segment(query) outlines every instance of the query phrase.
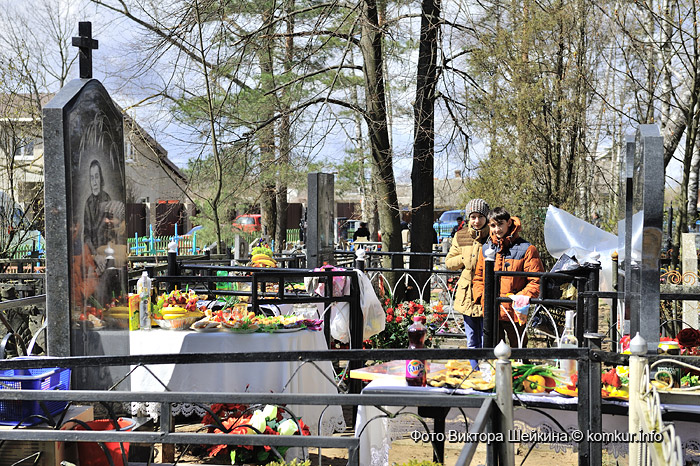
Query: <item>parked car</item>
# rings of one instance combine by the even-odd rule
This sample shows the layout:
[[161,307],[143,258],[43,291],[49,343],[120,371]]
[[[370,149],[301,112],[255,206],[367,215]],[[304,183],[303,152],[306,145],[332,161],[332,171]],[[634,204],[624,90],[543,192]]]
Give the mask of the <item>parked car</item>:
[[452,230],[457,224],[457,217],[464,217],[464,210],[450,210],[441,214],[438,220],[433,224],[433,228],[434,228],[438,235],[438,240],[441,241],[445,238],[449,238],[451,234]]
[[240,215],[234,220],[233,225],[234,229],[240,230],[244,232],[252,232],[261,231],[262,228],[261,223],[261,214],[243,214],[245,215]]

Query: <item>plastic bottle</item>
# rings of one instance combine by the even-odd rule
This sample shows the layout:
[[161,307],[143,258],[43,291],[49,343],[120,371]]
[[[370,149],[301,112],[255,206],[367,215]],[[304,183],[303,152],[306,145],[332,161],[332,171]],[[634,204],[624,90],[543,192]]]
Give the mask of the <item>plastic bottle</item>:
[[[578,348],[578,341],[575,335],[574,324],[574,310],[567,310],[565,317],[565,327],[559,342],[559,348]],[[573,375],[577,373],[577,363],[575,359],[563,359],[559,361],[559,366],[563,373],[563,376],[569,379]]]
[[147,272],[143,271],[142,275],[137,282],[137,293],[139,296],[139,322],[141,330],[151,330],[151,325],[150,311],[151,305],[151,280],[148,276]]
[[[427,368],[426,361],[422,360],[406,360],[405,367],[405,375],[406,381],[409,386],[426,386],[427,376]],[[425,348],[424,344],[427,331],[425,326],[423,325],[421,316],[413,316],[413,323],[408,328],[409,349],[414,349]]]

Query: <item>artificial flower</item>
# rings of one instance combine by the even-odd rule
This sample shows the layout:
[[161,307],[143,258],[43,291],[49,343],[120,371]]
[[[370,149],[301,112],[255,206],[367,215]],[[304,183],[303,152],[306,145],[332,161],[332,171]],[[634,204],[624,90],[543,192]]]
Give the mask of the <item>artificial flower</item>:
[[684,328],[677,334],[677,338],[679,345],[685,348],[690,348],[700,346],[700,331],[696,330],[692,328]]
[[266,426],[266,418],[261,410],[255,410],[252,417],[249,422],[250,426],[258,432],[264,431]]
[[263,414],[266,420],[275,420],[277,417],[277,406],[273,405],[266,405],[264,409],[263,410]]
[[278,429],[280,435],[292,435],[298,432],[298,426],[292,419],[288,419],[279,424]]

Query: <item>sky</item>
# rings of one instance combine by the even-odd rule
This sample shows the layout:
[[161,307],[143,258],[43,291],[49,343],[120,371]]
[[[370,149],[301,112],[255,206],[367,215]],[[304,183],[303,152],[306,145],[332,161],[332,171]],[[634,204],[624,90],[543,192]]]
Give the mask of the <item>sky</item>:
[[[174,78],[167,71],[147,68],[153,61],[142,67],[141,56],[143,38],[140,29],[132,22],[121,15],[98,6],[86,0],[29,0],[21,2],[14,0],[0,0],[0,9],[15,9],[14,16],[21,15],[27,16],[28,29],[39,31],[48,29],[41,18],[44,11],[37,7],[46,2],[52,5],[59,5],[65,12],[64,27],[71,31],[70,36],[77,36],[78,21],[92,21],[93,37],[99,41],[99,48],[93,51],[93,77],[101,81],[117,104],[139,123],[145,129],[168,151],[170,159],[180,167],[186,166],[188,159],[197,156],[202,147],[188,142],[192,140],[191,130],[174,121],[168,109],[168,102],[151,96],[163,87],[163,81]],[[396,115],[393,121],[392,134],[395,162],[395,176],[399,182],[409,182],[412,162],[412,115]],[[332,132],[329,138],[316,138],[316,144],[300,150],[316,161],[324,160],[339,161],[344,157],[351,145],[348,135],[337,125],[330,125]],[[465,170],[455,156],[449,160],[443,157],[436,160],[436,177],[452,177],[455,169]],[[413,99],[412,74],[410,70],[397,78],[403,81],[397,85],[396,98],[408,101]],[[58,62],[57,48],[46,50],[49,57],[53,55]],[[77,78],[77,61],[71,70],[70,77]],[[78,49],[71,47],[68,53],[75,58]],[[52,92],[58,92],[58,86],[49,86]],[[4,25],[0,21],[0,34]]]
[[[139,46],[144,40],[139,29],[129,20],[120,15],[101,8],[86,0],[29,0],[21,2],[14,0],[0,0],[0,11],[9,11],[14,8],[27,15],[32,29],[39,31],[44,27],[41,16],[42,10],[34,8],[45,2],[61,4],[67,14],[66,27],[72,30],[72,35],[77,35],[77,21],[89,21],[93,22],[93,37],[99,41],[99,49],[93,52],[93,77],[100,80],[118,105],[124,109],[168,151],[170,159],[179,166],[184,168],[189,158],[197,156],[201,146],[194,146],[188,142],[192,139],[191,130],[174,121],[164,101],[157,99],[146,100],[162,87],[163,81],[169,77],[161,71],[140,66]],[[396,116],[393,122],[392,133],[395,162],[395,176],[399,182],[410,182],[412,158],[412,114]],[[470,145],[468,154],[458,154],[454,148],[450,157],[440,156],[436,159],[436,178],[453,178],[457,169],[467,176],[486,150],[476,134]],[[339,161],[345,156],[350,145],[349,135],[337,125],[330,125],[332,135],[307,150],[318,160],[326,159]],[[410,71],[397,75],[404,82],[396,83],[395,98],[410,101],[415,91],[411,86],[412,75]],[[675,161],[669,166],[667,184],[674,185],[674,180],[681,180],[681,163]],[[71,77],[77,77],[77,62],[71,71]],[[72,47],[68,53],[77,54],[77,49]],[[0,21],[0,35],[4,25]],[[53,92],[59,90],[54,85]],[[49,50],[49,56],[55,51]]]

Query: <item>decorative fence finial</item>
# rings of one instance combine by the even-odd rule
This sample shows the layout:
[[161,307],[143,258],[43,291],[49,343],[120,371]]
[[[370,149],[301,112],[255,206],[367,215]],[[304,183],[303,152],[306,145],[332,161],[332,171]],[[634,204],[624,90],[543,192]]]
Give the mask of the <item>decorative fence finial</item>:
[[631,340],[629,349],[630,349],[631,354],[639,356],[643,355],[647,353],[647,343],[645,339],[641,336],[639,332],[637,332],[636,336]]
[[504,340],[501,340],[499,344],[494,348],[494,353],[496,357],[500,360],[508,360],[511,354],[511,349],[508,344],[506,344]]

